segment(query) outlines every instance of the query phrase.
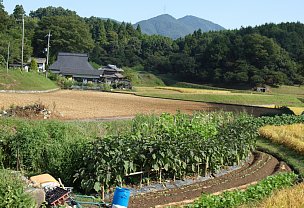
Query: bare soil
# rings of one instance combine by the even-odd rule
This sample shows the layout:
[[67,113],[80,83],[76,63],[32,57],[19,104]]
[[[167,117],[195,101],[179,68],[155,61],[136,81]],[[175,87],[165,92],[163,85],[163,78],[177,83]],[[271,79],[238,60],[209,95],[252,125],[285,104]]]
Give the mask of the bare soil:
[[260,152],[255,152],[252,157],[250,161],[244,165],[239,169],[231,172],[225,175],[211,179],[206,181],[200,182],[179,188],[170,189],[163,191],[159,191],[131,197],[129,205],[130,208],[134,208],[163,207],[161,205],[168,205],[171,203],[182,202],[188,200],[192,200],[197,198],[203,193],[216,193],[225,190],[233,188],[238,187],[258,181],[268,176],[276,173],[280,171],[290,171],[290,169],[287,165],[280,162],[275,158],[268,154]]
[[141,97],[129,94],[111,93],[91,91],[83,91],[62,90],[48,93],[29,94],[7,93],[0,93],[0,108],[7,109],[12,105],[19,106],[24,106],[39,102],[47,105],[49,110],[58,112],[63,120],[92,119],[125,117],[129,117],[138,114],[159,114],[165,112],[174,113],[178,110],[185,113],[191,113],[194,111],[212,111],[222,109],[222,110],[237,111],[246,111],[258,115],[266,111],[270,111],[270,109],[253,107],[246,107],[234,105],[211,104],[199,102],[184,101],[164,99]]
[[18,106],[27,105],[38,102],[48,105],[50,110],[54,110],[58,112],[62,115],[62,119],[70,120],[71,119],[80,119],[105,118],[120,116],[124,117],[128,116],[132,116],[140,113],[145,114],[149,114],[154,113],[158,114],[164,112],[175,113],[178,109],[186,113],[190,113],[194,111],[205,110],[211,108],[208,104],[192,102],[160,99],[140,97],[134,95],[113,93],[86,91],[73,91],[64,90],[48,93],[30,94],[0,93],[0,107],[7,108],[13,104]]

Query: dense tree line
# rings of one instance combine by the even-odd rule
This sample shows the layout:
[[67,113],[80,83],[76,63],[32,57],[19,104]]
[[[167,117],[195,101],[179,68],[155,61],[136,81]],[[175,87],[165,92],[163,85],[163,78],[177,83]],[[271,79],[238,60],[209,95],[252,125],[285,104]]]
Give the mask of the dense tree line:
[[0,1],[0,65],[5,63],[8,42],[11,42],[11,54],[10,63],[17,62],[21,60],[21,23],[22,15],[25,15],[25,59],[31,56],[46,57],[47,40],[46,35],[51,31],[51,46],[50,55],[53,62],[59,51],[89,53],[91,61],[100,65],[113,64],[120,66],[129,66],[142,65],[148,70],[163,74],[169,73],[182,80],[200,83],[212,83],[216,84],[229,83],[251,85],[266,84],[270,85],[289,84],[304,84],[304,24],[298,23],[267,24],[255,27],[248,27],[237,30],[231,30],[203,33],[199,30],[188,36],[175,40],[157,35],[149,36],[142,33],[140,27],[134,28],[131,23],[119,22],[113,20],[94,17],[84,18],[78,16],[76,12],[57,7],[41,8],[26,15],[22,5],[16,5],[14,12],[10,15],[6,12],[1,0]]

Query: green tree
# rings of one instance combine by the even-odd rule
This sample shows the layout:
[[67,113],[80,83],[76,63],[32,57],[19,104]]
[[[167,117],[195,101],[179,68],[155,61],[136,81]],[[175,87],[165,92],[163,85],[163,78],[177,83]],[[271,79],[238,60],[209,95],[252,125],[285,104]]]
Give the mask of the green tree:
[[70,11],[72,10],[65,9],[61,7],[54,7],[50,6],[45,8],[40,8],[35,11],[31,11],[29,15],[29,16],[33,18],[37,18],[42,19],[43,17],[58,16],[75,16],[78,14],[74,11]]
[[38,65],[35,59],[32,59],[31,62],[31,68],[30,66],[31,71],[37,72],[38,70]]
[[34,45],[35,51],[34,51],[36,56],[42,56],[43,54],[44,48],[46,48],[47,42],[45,37],[50,30],[52,34],[51,43],[50,41],[51,48],[50,52],[51,56],[56,56],[59,52],[63,51],[68,52],[89,53],[93,49],[94,45],[90,32],[88,25],[84,21],[75,16],[53,16],[49,17],[45,17],[38,23],[38,27],[35,33],[33,45]]
[[5,31],[6,30],[8,25],[9,17],[6,11],[5,10],[3,3],[3,0],[0,0],[0,33]]
[[26,14],[24,8],[23,10],[23,6],[21,5],[16,5],[13,12],[13,15],[16,20],[21,20],[23,15],[24,15]]

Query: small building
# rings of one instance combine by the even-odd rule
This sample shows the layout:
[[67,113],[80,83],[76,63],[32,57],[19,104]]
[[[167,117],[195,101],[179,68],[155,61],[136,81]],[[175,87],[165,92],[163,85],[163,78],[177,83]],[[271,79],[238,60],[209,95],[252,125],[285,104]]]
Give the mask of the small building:
[[45,72],[46,70],[46,58],[32,58],[36,61],[38,68],[38,72]]
[[60,52],[57,57],[57,61],[50,66],[49,69],[52,73],[61,75],[67,78],[70,78],[78,82],[86,83],[88,82],[92,82],[96,83],[101,81],[102,74],[103,72],[99,70],[94,69],[90,64],[88,61],[88,56],[87,54],[77,53],[66,53]]
[[252,90],[259,92],[269,92],[269,87],[256,87]]
[[107,66],[98,69],[101,73],[102,71],[102,81],[106,83],[113,84],[111,83],[116,83],[124,80],[124,76],[122,75],[123,69],[119,68],[115,65],[108,64]]

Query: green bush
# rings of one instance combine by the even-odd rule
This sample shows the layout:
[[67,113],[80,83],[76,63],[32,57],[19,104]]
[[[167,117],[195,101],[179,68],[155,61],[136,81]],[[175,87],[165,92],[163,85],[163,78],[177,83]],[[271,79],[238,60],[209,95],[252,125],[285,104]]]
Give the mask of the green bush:
[[30,66],[31,71],[36,72],[38,71],[38,65],[35,59],[32,59],[31,62],[31,68]]
[[293,173],[283,173],[272,176],[270,176],[255,185],[250,186],[244,191],[237,190],[232,192],[227,191],[221,194],[222,195],[217,195],[203,194],[198,201],[191,205],[187,206],[189,208],[224,208],[222,207],[229,208],[236,207],[243,204],[260,200],[272,194],[273,191],[292,186],[297,180],[297,175]]
[[73,86],[75,82],[74,81],[61,76],[57,76],[56,81],[59,86],[64,89],[68,89],[72,87]]
[[81,167],[82,155],[85,150],[85,146],[90,140],[90,136],[71,124],[67,123],[52,121],[30,121],[10,119],[0,119],[0,126],[3,128],[0,131],[0,146],[2,149],[2,162],[4,167],[20,170],[20,169],[34,174],[38,174],[46,171],[55,177],[59,177],[67,184],[72,184],[73,176],[77,170]]
[[111,91],[112,88],[110,84],[106,83],[102,83],[101,85],[100,83],[101,90],[104,91],[108,92]]
[[19,175],[19,173],[13,173],[12,171],[8,170],[0,169],[0,207],[11,208],[32,208],[36,207],[34,200],[26,193],[24,192],[24,188],[25,184],[22,181]]

